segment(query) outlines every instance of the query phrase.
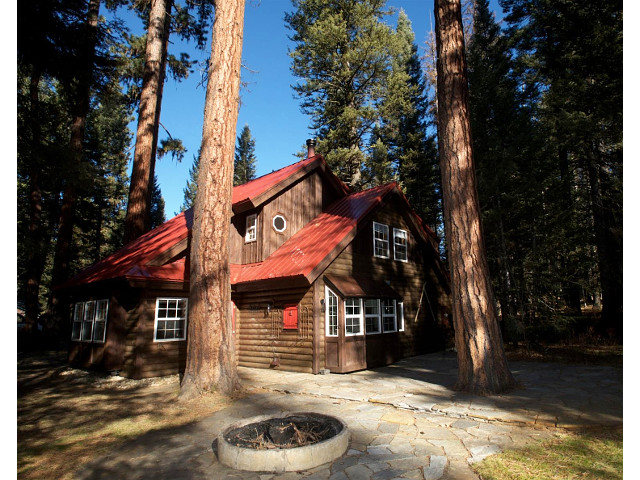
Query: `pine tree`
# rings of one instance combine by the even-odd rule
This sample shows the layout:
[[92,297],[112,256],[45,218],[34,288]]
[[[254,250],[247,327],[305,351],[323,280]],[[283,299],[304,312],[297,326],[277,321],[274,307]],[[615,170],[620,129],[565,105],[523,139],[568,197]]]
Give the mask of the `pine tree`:
[[235,151],[234,162],[234,186],[243,184],[255,178],[256,170],[255,141],[252,136],[248,125],[245,125],[237,139],[237,143]]
[[181,398],[188,399],[214,389],[225,394],[233,393],[238,384],[234,337],[229,313],[231,304],[231,289],[228,256],[229,219],[232,213],[233,168],[235,129],[237,122],[244,19],[244,0],[217,2],[212,37],[211,57],[218,60],[211,62],[207,85],[200,168],[191,240],[190,264],[189,324],[185,370],[181,385]]
[[165,210],[165,202],[162,196],[161,190],[158,181],[157,176],[158,175],[154,176],[154,181],[152,190],[151,205],[151,229],[155,228],[161,225],[166,221]]
[[356,189],[360,188],[366,179],[361,177],[365,159],[365,150],[378,117],[376,103],[385,92],[385,84],[394,52],[393,31],[382,21],[387,13],[384,9],[385,0],[339,0],[332,2],[317,0],[293,0],[295,11],[284,15],[287,26],[293,33],[290,38],[296,45],[290,53],[292,60],[292,73],[301,79],[293,88],[301,102],[301,110],[310,116],[312,121],[311,128],[317,131],[318,144],[316,151],[323,154],[329,164],[340,178]]
[[389,154],[397,172],[397,176],[412,206],[421,217],[437,231],[442,229],[442,204],[439,167],[434,137],[427,133],[427,109],[426,84],[411,23],[402,9],[398,15],[395,37],[397,52],[392,61],[392,68],[386,94],[379,107],[382,119],[382,125],[380,129],[384,143],[389,146]]
[[522,142],[531,142],[531,129],[527,112],[520,109],[517,92],[517,84],[511,73],[513,68],[507,42],[492,14],[487,0],[477,0],[470,44],[467,53],[469,71],[470,111],[474,153],[477,171],[479,199],[485,235],[488,261],[491,272],[495,295],[500,307],[504,338],[518,339],[517,301],[518,295],[514,270],[524,258],[513,256],[516,252],[511,247],[524,225],[521,198],[524,194],[535,195],[530,189],[531,179],[525,180],[528,175],[519,168],[522,153],[527,151]]
[[[168,54],[169,39],[172,32],[176,32],[185,40],[195,38],[199,47],[205,47],[205,29],[212,10],[213,2],[208,0],[187,3],[186,7],[175,4],[174,0],[151,0],[148,15],[146,45],[139,108],[138,123],[127,213],[125,224],[125,243],[132,241],[150,229],[151,222],[150,218],[151,200],[158,142],[162,96],[167,65],[171,65],[175,78],[185,78],[189,72],[190,63],[185,53],[177,60]],[[163,152],[173,151],[180,157],[184,150],[181,142],[176,139],[171,139],[163,144]],[[198,12],[195,18],[191,13],[192,8]]]
[[442,176],[444,206],[451,277],[453,316],[458,363],[458,374],[457,389],[478,394],[494,394],[514,388],[515,381],[507,366],[487,264],[476,189],[476,181],[468,106],[467,76],[460,0],[435,0],[435,6],[437,53],[438,137]]
[[194,156],[192,165],[189,171],[189,178],[186,186],[183,190],[184,196],[183,204],[181,205],[180,212],[183,212],[188,209],[194,207],[197,190],[197,180],[199,173],[200,151],[199,151],[197,156]]
[[[621,335],[622,329],[622,16],[622,2],[564,2],[521,0],[502,0],[501,5],[505,11],[513,46],[519,54],[522,85],[536,95],[539,105],[537,120],[549,141],[544,144],[544,152],[553,168],[551,173],[560,180],[554,183],[551,175],[548,186],[555,187],[558,209],[571,212],[575,226],[556,236],[554,242],[577,259],[555,260],[564,264],[563,268],[575,271],[576,277],[583,277],[591,268],[581,267],[590,250],[597,251],[597,266],[603,299],[603,327]],[[561,226],[562,222],[559,217],[556,225]]]

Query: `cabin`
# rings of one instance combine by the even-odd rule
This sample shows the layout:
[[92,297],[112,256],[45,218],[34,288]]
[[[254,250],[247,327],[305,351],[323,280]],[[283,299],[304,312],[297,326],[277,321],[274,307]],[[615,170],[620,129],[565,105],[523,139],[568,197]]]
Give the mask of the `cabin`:
[[[233,188],[231,226],[229,235],[232,294],[229,316],[235,338],[238,365],[313,373],[345,373],[389,364],[405,357],[443,349],[451,334],[449,282],[438,253],[438,240],[432,230],[415,214],[396,182],[354,193],[334,175],[321,155],[315,155],[311,144],[308,158]],[[71,344],[68,361],[75,366],[112,371],[136,379],[174,374],[184,372],[189,321],[189,255],[193,210],[187,210],[83,271],[60,287],[70,300]]]

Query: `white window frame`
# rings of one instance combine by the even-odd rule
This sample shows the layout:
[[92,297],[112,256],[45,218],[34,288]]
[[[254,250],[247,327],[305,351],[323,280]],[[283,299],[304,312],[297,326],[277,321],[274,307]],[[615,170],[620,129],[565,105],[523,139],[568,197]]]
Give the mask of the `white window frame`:
[[[84,302],[83,316],[81,332],[81,341],[87,343],[91,343],[93,336],[93,324],[95,319],[96,307],[95,309],[96,301],[94,300]],[[90,328],[87,335],[85,332],[87,332],[87,328]]]
[[[84,302],[77,302],[74,306],[74,312],[73,314],[71,340],[74,341],[81,341],[82,335],[81,333],[82,329],[82,325],[84,310]],[[77,331],[77,336],[78,337],[74,336],[74,331]],[[77,327],[74,325],[78,324]]]
[[[407,231],[403,229],[393,228],[393,233],[394,255],[394,260],[405,262],[408,262],[408,235]],[[396,236],[398,232],[404,235],[404,245],[400,244],[396,242]],[[397,253],[398,249],[398,245],[404,247],[404,258],[400,258]]]
[[246,217],[245,234],[245,243],[249,243],[257,241],[257,214],[251,214]]
[[[354,297],[346,297],[343,303],[344,304],[345,332],[345,336],[357,336],[364,335],[364,328],[363,305],[362,298]],[[358,332],[348,332],[347,328],[351,320],[357,320],[357,324],[359,329]],[[347,313],[347,307],[357,307],[359,313],[355,314],[351,314]],[[354,305],[347,305],[348,303],[353,301],[358,302]]]
[[[397,321],[397,311],[396,300],[390,299],[381,299],[381,305],[382,327],[383,333],[389,333],[396,332],[398,324]],[[390,302],[393,307],[393,314],[385,314],[384,305],[385,302]],[[389,329],[385,328],[385,318],[393,318],[393,329]]]
[[[86,343],[105,343],[108,322],[109,302],[108,298],[98,300],[90,300],[82,302],[75,302],[72,324],[71,340]],[[103,323],[102,338],[96,338],[96,323]],[[78,333],[74,336],[74,331]]]
[[398,331],[400,332],[404,332],[405,330],[404,307],[404,302],[402,301],[398,301],[400,302],[396,302],[396,309],[397,323]]
[[[389,234],[389,225],[379,223],[374,221],[372,229],[373,233],[373,251],[374,257],[387,259],[390,257]],[[377,242],[380,242],[387,245],[384,249],[386,255],[381,254],[377,254],[376,250],[376,246]],[[377,235],[376,227],[381,227],[384,232],[386,229],[386,239],[382,238],[377,238],[376,233]]]
[[[156,300],[155,314],[154,329],[154,342],[167,342],[182,341],[186,340],[188,323],[188,298],[182,297],[157,297]],[[160,339],[157,337],[158,333],[158,326],[160,321],[184,321],[183,336],[179,338],[168,338]],[[158,318],[160,302],[163,301],[177,301],[176,310],[179,309],[179,302],[183,301],[184,303],[183,309],[184,317],[177,316],[160,318]]]
[[[369,335],[382,334],[381,316],[381,306],[380,299],[373,299],[369,298],[364,300],[363,305],[363,309],[365,320],[365,334]],[[366,311],[367,305],[365,304],[369,301],[372,301],[376,303],[377,309],[377,314],[367,314]],[[372,332],[367,331],[367,319],[375,319],[377,326],[377,330]]]
[[[274,230],[278,233],[283,233],[286,231],[287,227],[287,221],[286,217],[282,214],[277,214],[273,217],[272,222],[272,226]],[[282,229],[278,229],[275,224],[275,222],[277,218],[281,218],[283,220],[284,224],[283,228]]]
[[[106,331],[108,315],[109,305],[109,301],[105,299],[95,301],[96,305],[93,326],[92,332],[93,338],[93,342],[98,343],[104,343],[106,338]],[[104,324],[102,331],[102,338],[96,338],[97,331],[96,327],[99,322]]]
[[[339,317],[339,304],[338,297],[329,287],[325,286],[325,324],[326,336],[331,337],[338,337]],[[331,300],[333,297],[335,300],[335,333],[331,333],[331,326],[330,322],[331,314]]]

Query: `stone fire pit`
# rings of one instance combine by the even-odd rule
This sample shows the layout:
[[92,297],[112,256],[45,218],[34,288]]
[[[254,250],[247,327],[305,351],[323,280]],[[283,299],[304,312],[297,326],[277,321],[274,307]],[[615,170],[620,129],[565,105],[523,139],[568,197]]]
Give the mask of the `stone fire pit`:
[[251,471],[282,472],[306,470],[331,461],[345,453],[349,442],[349,435],[346,425],[337,418],[320,414],[319,413],[290,413],[277,416],[258,416],[231,425],[218,436],[218,457],[221,463],[232,468]]

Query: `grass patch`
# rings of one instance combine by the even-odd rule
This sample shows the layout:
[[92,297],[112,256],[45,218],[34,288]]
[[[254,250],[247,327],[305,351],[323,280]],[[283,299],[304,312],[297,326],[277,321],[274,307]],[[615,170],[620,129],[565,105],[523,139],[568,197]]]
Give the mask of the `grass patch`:
[[89,461],[130,439],[154,430],[183,426],[204,418],[229,405],[231,400],[215,392],[187,402],[178,402],[179,380],[177,376],[136,381],[69,368],[64,362],[64,354],[56,353],[47,355],[32,354],[18,359],[17,440],[18,453],[17,466],[18,478],[28,480],[73,479],[73,472]]
[[474,471],[484,480],[558,480],[579,479],[623,479],[623,437],[621,429],[584,433],[568,433],[557,439],[519,450],[510,450],[491,457],[473,466]]

